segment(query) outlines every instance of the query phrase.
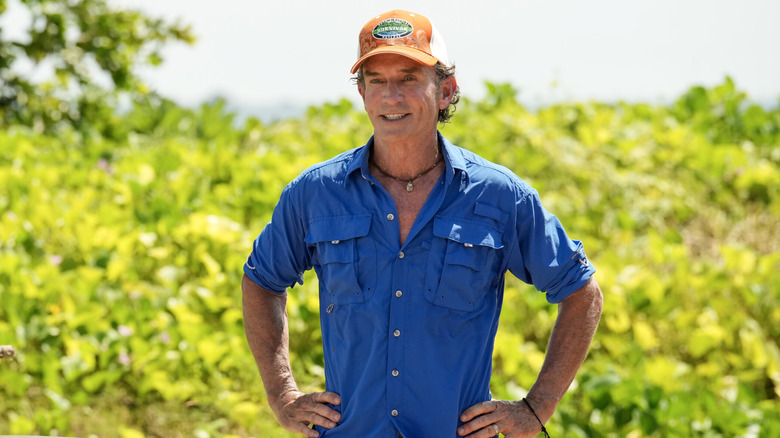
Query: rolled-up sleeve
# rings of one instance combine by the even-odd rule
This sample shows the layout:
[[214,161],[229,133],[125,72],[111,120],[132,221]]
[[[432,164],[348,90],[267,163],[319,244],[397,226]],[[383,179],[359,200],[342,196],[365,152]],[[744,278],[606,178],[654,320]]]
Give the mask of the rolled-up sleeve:
[[267,224],[259,236],[255,239],[252,250],[243,267],[244,273],[259,286],[278,294],[282,294],[296,283],[303,284],[303,273],[310,268],[310,255],[304,242],[305,232],[301,217],[297,210],[298,204],[295,200],[294,191],[292,185],[288,185],[283,192],[274,210],[271,221]]
[[517,201],[516,220],[516,240],[512,246],[508,268],[510,272],[524,282],[534,285],[539,291],[546,292],[546,298],[551,303],[558,303],[583,286],[594,273],[595,269],[586,257],[582,242],[570,239],[559,220],[544,208],[536,191],[529,188],[527,192]]

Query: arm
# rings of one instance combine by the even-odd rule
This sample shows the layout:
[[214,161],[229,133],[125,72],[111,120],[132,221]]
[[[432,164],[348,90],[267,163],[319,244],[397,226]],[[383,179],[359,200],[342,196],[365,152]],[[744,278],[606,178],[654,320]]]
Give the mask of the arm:
[[279,422],[285,429],[311,437],[317,437],[319,433],[309,428],[310,423],[330,429],[335,427],[340,419],[340,413],[326,404],[340,405],[340,400],[338,394],[327,392],[305,394],[299,391],[292,374],[289,357],[289,334],[286,307],[287,296],[277,294],[260,287],[245,275],[242,280],[242,288],[244,323],[247,339],[261,375],[267,394],[269,403]]
[[559,311],[548,346],[544,363],[537,381],[531,389],[527,397],[544,423],[551,417],[561,399],[569,387],[586,356],[598,325],[603,305],[603,296],[595,278],[591,277],[587,284],[559,304]]
[[[552,416],[559,402],[569,387],[586,356],[600,319],[603,302],[603,296],[595,278],[591,278],[586,284],[559,304],[559,312],[550,339],[544,362],[538,378],[526,397],[544,424]],[[461,419],[465,424],[457,432],[463,436],[472,433],[469,437],[478,438],[496,436],[495,424],[502,433],[509,438],[535,437],[541,429],[537,420],[523,402],[489,401],[471,407],[462,414]]]

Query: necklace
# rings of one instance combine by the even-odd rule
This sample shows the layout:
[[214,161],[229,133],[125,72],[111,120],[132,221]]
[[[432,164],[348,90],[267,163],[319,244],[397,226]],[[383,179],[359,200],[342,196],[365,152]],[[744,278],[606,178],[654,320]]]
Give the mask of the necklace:
[[377,169],[382,174],[387,177],[394,179],[398,181],[407,183],[406,190],[409,192],[413,191],[414,187],[413,181],[423,176],[431,171],[443,160],[439,159],[431,166],[425,170],[418,174],[410,178],[401,178],[393,175],[387,172],[383,169],[374,161],[372,156],[371,162]]

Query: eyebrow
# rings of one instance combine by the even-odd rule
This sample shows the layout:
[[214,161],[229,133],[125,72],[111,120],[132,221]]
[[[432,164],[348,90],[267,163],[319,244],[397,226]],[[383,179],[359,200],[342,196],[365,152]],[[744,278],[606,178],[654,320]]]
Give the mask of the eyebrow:
[[[407,68],[404,68],[400,70],[401,73],[410,74],[418,73],[422,70],[421,67],[411,67]],[[380,75],[380,73],[368,70],[364,70],[364,76],[376,76]]]

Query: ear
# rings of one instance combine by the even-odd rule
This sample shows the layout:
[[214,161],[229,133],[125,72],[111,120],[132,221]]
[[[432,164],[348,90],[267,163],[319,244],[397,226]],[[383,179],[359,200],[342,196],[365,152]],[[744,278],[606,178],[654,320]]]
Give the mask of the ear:
[[450,104],[452,100],[457,89],[457,82],[456,77],[452,76],[442,81],[440,88],[441,95],[439,105],[439,109],[446,109]]

